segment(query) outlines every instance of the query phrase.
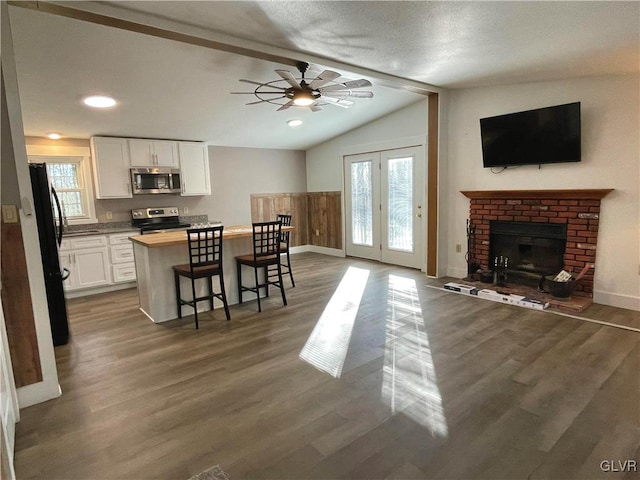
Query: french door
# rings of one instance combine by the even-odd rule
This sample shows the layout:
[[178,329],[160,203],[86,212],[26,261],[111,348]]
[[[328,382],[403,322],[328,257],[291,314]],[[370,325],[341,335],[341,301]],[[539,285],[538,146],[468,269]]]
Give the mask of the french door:
[[346,255],[376,260],[387,263],[424,269],[424,226],[423,215],[424,193],[423,156],[421,147],[408,148],[345,156],[344,167],[346,211]]

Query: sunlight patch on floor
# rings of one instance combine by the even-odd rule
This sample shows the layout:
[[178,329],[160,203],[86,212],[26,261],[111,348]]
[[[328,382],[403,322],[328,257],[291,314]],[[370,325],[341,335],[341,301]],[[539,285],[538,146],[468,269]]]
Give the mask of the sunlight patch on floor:
[[415,280],[389,274],[385,344],[385,355],[383,371],[382,396],[384,402],[390,407],[393,414],[402,413],[429,429],[434,437],[447,437],[448,429],[445,416],[428,338],[425,328]]
[[303,360],[336,378],[341,376],[348,350],[354,323],[365,287],[370,273],[368,269],[349,267],[310,335],[299,356]]

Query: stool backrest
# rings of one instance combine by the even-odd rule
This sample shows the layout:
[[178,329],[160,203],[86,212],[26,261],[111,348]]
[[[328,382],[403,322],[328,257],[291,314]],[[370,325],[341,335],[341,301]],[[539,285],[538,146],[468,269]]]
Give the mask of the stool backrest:
[[253,249],[254,259],[261,257],[273,255],[277,255],[280,253],[281,223],[280,221],[272,221],[268,222],[258,222],[252,224],[253,230]]
[[222,235],[224,226],[216,226],[212,227],[187,229],[187,233],[189,250],[189,256],[191,268],[217,264],[222,265]]
[[[291,215],[283,214],[277,214],[277,220],[281,221],[283,227],[284,226],[290,226],[292,217]],[[286,244],[289,245],[290,236],[290,232],[288,231],[283,231],[285,232],[281,232],[281,241]]]

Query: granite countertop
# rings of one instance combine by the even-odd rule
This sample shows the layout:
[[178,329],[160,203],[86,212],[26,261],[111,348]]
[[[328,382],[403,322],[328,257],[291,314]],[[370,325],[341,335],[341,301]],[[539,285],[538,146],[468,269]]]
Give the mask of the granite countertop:
[[[104,222],[80,225],[71,225],[65,228],[64,237],[71,237],[91,235],[104,235],[128,232],[138,234],[141,230],[137,227],[132,226],[131,221],[116,221],[114,222]],[[180,222],[195,224],[198,223],[204,223],[208,222],[208,215],[192,215],[190,216],[180,216]]]
[[77,230],[67,231],[64,233],[64,237],[72,237],[92,235],[104,235],[120,233],[129,232],[135,233],[139,233],[139,229],[137,229],[131,226],[126,227],[106,228],[89,228],[81,230]]

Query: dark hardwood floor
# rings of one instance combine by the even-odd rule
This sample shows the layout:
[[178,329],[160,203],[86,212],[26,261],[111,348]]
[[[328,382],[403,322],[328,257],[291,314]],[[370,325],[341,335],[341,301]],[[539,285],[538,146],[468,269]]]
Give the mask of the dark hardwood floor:
[[[56,349],[62,397],[22,410],[17,430],[15,463],[18,479],[185,479],[218,463],[233,479],[545,479],[638,478],[638,472],[602,472],[601,461],[640,460],[640,334],[633,332],[431,289],[422,272],[370,262],[305,253],[292,256],[297,288],[287,288],[288,306],[284,307],[275,291],[257,314],[255,301],[231,307],[232,321],[226,322],[222,308],[200,316],[200,330],[195,331],[192,317],[155,325],[138,311],[136,289],[70,300],[71,343]],[[639,313],[596,305],[581,314],[589,318],[638,324]]]

